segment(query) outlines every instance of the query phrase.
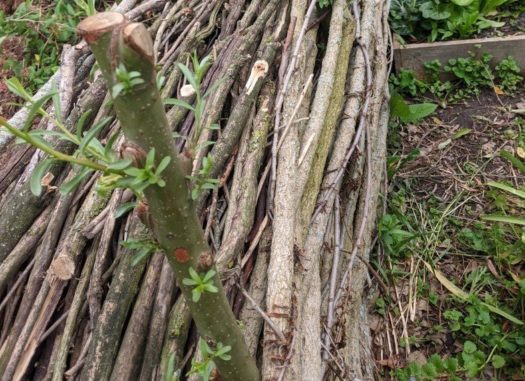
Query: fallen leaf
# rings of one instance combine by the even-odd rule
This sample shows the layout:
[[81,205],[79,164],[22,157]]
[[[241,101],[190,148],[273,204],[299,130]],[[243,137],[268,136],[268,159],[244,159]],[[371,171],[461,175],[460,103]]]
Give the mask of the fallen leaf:
[[411,363],[413,362],[419,365],[422,365],[426,363],[427,361],[427,359],[425,355],[420,351],[412,351],[408,356],[408,362]]
[[504,95],[505,93],[500,87],[496,86],[493,87],[495,93],[498,95]]
[[469,134],[472,130],[469,128],[460,128],[452,137],[452,139],[456,140],[464,136]]
[[451,139],[448,139],[438,145],[438,149],[443,149],[449,145],[452,141]]
[[525,149],[521,148],[523,147],[519,147],[516,149],[516,153],[521,159],[525,158]]
[[[468,298],[469,294],[465,292],[445,277],[445,275],[438,270],[431,267],[430,264],[425,261],[423,262],[427,268],[438,280],[447,290],[457,297],[465,301],[469,299]],[[493,305],[483,302],[480,304],[487,307],[491,312],[495,313],[516,324],[521,325],[525,324],[524,322],[503,310]]]

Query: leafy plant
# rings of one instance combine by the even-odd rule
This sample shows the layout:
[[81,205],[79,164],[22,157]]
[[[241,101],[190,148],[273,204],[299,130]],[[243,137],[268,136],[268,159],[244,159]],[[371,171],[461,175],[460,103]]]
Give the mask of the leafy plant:
[[191,105],[185,101],[177,99],[169,98],[164,101],[165,104],[174,105],[185,108],[194,113],[195,121],[195,127],[191,138],[190,139],[190,146],[192,150],[201,147],[195,147],[202,131],[202,121],[207,99],[213,92],[220,83],[220,81],[215,83],[203,94],[201,90],[202,80],[208,68],[211,64],[211,56],[207,56],[200,61],[199,61],[195,51],[192,58],[193,73],[186,65],[179,63],[177,64],[183,75],[195,92],[195,106]]
[[522,82],[523,78],[520,74],[520,68],[517,63],[515,59],[511,57],[507,57],[500,62],[495,68],[496,76],[498,79],[501,88],[505,91],[511,93],[517,90],[518,84]]
[[203,191],[208,190],[212,190],[216,188],[220,181],[209,177],[213,167],[213,158],[209,155],[204,157],[202,167],[198,172],[198,176],[187,176],[188,179],[191,180],[193,185],[192,188],[191,196],[193,200],[196,200]]
[[232,357],[228,354],[231,350],[231,346],[226,346],[221,343],[217,343],[216,348],[212,349],[206,341],[201,338],[199,341],[199,346],[200,352],[202,356],[202,360],[198,360],[194,357],[192,360],[191,368],[188,375],[196,374],[200,376],[202,381],[209,381],[212,373],[216,366],[215,365],[214,360],[218,358],[224,361],[229,361]]
[[183,278],[183,284],[189,286],[195,286],[192,291],[192,298],[193,302],[197,303],[200,299],[203,292],[217,293],[218,291],[217,287],[213,283],[213,279],[216,274],[215,270],[210,270],[204,274],[200,274],[195,271],[196,270],[191,267],[190,266],[189,271],[190,278]]
[[418,121],[423,119],[434,112],[438,105],[431,103],[407,104],[401,96],[397,93],[393,93],[390,101],[391,113],[392,116],[398,118],[403,123],[408,123]]
[[114,98],[118,97],[121,93],[126,94],[130,92],[132,88],[145,82],[140,76],[142,75],[139,72],[135,71],[128,72],[124,65],[121,62],[115,71],[117,82],[112,89],[112,97]]
[[132,261],[132,266],[135,266],[141,262],[145,260],[151,255],[160,250],[159,244],[149,238],[142,239],[137,239],[133,240],[129,239],[125,241],[121,242],[121,245],[126,248],[136,251]]
[[398,35],[415,39],[432,41],[449,39],[455,37],[467,38],[484,29],[503,26],[505,24],[486,18],[496,9],[510,0],[393,0],[391,5],[390,20],[392,28]]
[[324,8],[328,7],[332,5],[334,0],[317,0],[318,4],[318,5],[321,9]]

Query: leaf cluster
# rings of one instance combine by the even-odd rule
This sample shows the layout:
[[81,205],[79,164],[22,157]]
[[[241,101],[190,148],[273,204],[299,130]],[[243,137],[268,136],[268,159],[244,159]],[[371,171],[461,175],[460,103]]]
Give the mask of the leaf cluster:
[[390,21],[392,28],[398,35],[418,40],[426,40],[430,41],[445,40],[457,37],[468,38],[484,29],[501,27],[505,23],[495,21],[488,18],[497,8],[513,0],[392,0],[390,12]]
[[207,292],[214,293],[218,293],[218,288],[214,285],[214,281],[213,279],[216,274],[216,271],[212,269],[204,273],[200,274],[195,271],[191,266],[189,269],[189,274],[190,278],[183,278],[183,284],[189,286],[195,286],[192,290],[192,300],[196,303],[200,300],[202,293]]
[[215,367],[214,359],[220,359],[224,361],[228,361],[231,359],[231,355],[227,354],[231,351],[231,346],[226,346],[221,343],[217,343],[216,348],[212,349],[206,341],[201,338],[199,341],[199,348],[202,356],[202,360],[198,360],[194,357],[192,360],[191,368],[187,376],[195,374],[200,376],[202,381],[209,381],[212,373],[216,366]]
[[[466,57],[451,59],[443,66],[438,59],[424,63],[425,80],[419,80],[411,70],[402,69],[398,75],[391,76],[390,83],[399,94],[412,97],[420,96],[429,93],[444,102],[449,101],[457,101],[479,95],[482,89],[498,89],[510,95],[519,88],[519,84],[523,82],[523,78],[520,74],[520,69],[515,59],[510,56],[504,59],[493,69],[489,65],[492,59],[492,55],[485,53],[479,58],[472,53]],[[451,79],[443,80],[442,78],[447,76]]]
[[141,77],[141,75],[139,72],[135,71],[128,72],[124,65],[121,62],[117,68],[116,67],[115,73],[117,81],[112,88],[112,97],[115,98],[121,95],[126,95],[135,87],[145,82]]

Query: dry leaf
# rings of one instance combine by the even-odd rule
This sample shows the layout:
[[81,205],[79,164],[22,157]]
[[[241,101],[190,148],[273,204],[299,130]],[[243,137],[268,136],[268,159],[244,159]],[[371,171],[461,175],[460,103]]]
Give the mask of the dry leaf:
[[494,92],[498,95],[504,95],[505,93],[500,87],[496,86],[492,87],[494,88]]

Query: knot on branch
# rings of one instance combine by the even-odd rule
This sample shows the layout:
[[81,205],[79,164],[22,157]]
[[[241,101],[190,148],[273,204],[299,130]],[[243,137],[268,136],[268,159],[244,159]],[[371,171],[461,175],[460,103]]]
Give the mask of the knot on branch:
[[268,61],[263,60],[259,60],[254,63],[252,68],[250,76],[246,84],[246,88],[248,96],[252,92],[256,85],[259,78],[264,78],[267,73],[269,69]]

